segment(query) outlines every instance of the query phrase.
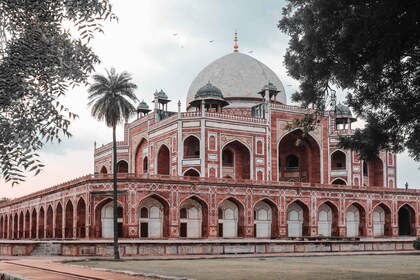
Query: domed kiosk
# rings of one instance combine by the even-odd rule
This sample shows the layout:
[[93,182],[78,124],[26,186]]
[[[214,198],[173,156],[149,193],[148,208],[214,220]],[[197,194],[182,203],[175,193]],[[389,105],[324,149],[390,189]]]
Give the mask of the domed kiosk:
[[228,107],[251,107],[261,102],[261,98],[258,94],[262,87],[270,83],[274,85],[280,93],[276,96],[276,101],[281,103],[286,104],[286,97],[284,88],[282,83],[276,74],[267,66],[253,57],[235,51],[216,60],[204,68],[195,78],[191,84],[188,91],[186,101],[188,109],[198,90],[209,81],[223,92],[224,99],[229,102]]

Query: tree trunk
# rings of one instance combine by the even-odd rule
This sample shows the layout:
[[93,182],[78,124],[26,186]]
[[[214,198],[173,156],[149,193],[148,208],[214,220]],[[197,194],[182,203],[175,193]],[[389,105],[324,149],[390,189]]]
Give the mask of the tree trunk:
[[113,128],[113,218],[114,240],[114,257],[115,261],[120,259],[119,253],[118,236],[118,210],[117,212],[118,205],[117,184],[117,168],[116,137],[116,125],[114,125]]

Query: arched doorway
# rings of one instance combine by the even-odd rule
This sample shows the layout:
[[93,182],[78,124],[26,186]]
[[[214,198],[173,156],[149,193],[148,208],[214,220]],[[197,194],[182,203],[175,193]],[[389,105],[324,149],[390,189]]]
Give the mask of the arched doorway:
[[86,204],[83,198],[81,197],[78,202],[77,207],[77,217],[76,234],[76,238],[85,238],[86,236]]
[[167,237],[168,228],[168,224],[169,206],[167,202],[160,197],[156,196],[151,196],[146,198],[141,201],[139,206],[140,210],[139,229],[141,239],[142,238],[158,238]]
[[21,211],[19,217],[19,231],[18,238],[20,239],[24,238],[24,218],[23,211]]
[[330,183],[332,184],[339,185],[347,185],[345,181],[342,179],[339,178],[334,180]]
[[184,141],[184,159],[195,158],[200,158],[200,141],[196,136],[190,135],[192,136],[188,136]]
[[51,205],[49,205],[47,209],[46,216],[46,238],[52,238],[53,236],[53,211]]
[[243,217],[243,208],[241,204],[232,198],[228,199],[224,199],[219,205],[218,212],[218,236],[225,238],[231,238],[235,237],[242,236],[242,230],[243,226],[241,217]]
[[309,210],[306,204],[298,200],[289,204],[287,208],[287,223],[288,237],[292,237],[309,236]]
[[[110,201],[110,202],[103,206],[100,212],[101,214],[101,237],[104,238],[112,238],[114,237],[113,216],[114,218],[113,211],[113,201]],[[118,237],[123,237],[123,209],[120,205],[117,208],[117,221]]]
[[248,148],[243,144],[239,141],[235,140],[235,141],[229,143],[223,147],[222,152],[222,174],[221,172],[223,178],[228,177],[238,179],[251,179],[251,169],[250,152]]
[[128,173],[128,163],[124,160],[120,160],[117,164],[117,173]]
[[33,239],[38,238],[37,235],[37,213],[35,207],[32,212],[32,216],[31,231],[31,238]]
[[257,202],[254,208],[254,236],[258,238],[268,238],[275,237],[277,234],[276,230],[277,226],[277,210],[274,203],[268,200],[263,200],[258,202]]
[[415,217],[416,217],[414,209],[410,206],[406,204],[405,203],[398,211],[398,219],[399,235],[402,236],[415,236],[416,234],[416,228]]
[[198,171],[192,168],[188,169],[184,174],[184,176],[197,177],[201,176],[200,175]]
[[207,223],[207,214],[204,222],[203,216],[203,212],[207,213],[207,205],[201,200],[195,197],[183,201],[180,207],[180,237],[194,238],[198,238],[202,237],[206,235]]
[[391,236],[392,234],[391,221],[391,212],[388,206],[384,205],[385,204],[380,204],[374,208],[372,216],[373,222],[373,236],[377,237],[382,236]]
[[331,170],[338,171],[342,170],[346,170],[346,154],[343,152],[339,150],[335,151],[331,154]]
[[27,239],[31,238],[30,235],[30,213],[28,209],[25,214],[25,225],[24,238],[28,238]]
[[69,200],[67,203],[65,210],[65,238],[73,238],[73,205],[71,201]]
[[44,224],[45,218],[45,214],[44,209],[41,205],[39,212],[38,221],[38,238],[41,239],[45,238],[44,232],[45,232]]
[[6,213],[4,220],[4,238],[7,239],[9,238],[9,227],[8,216]]
[[107,174],[108,172],[106,167],[105,166],[101,166],[103,167],[100,169],[100,174]]
[[170,153],[168,148],[166,145],[162,145],[159,150],[157,158],[157,173],[160,174],[169,175],[170,173]]
[[0,239],[5,239],[4,234],[4,220],[3,216],[0,216]]
[[338,236],[339,234],[338,223],[338,211],[336,206],[332,203],[328,201],[319,206],[318,211],[318,235],[327,236],[325,237],[334,236]]
[[292,180],[297,181],[317,183],[321,182],[320,168],[321,164],[320,149],[319,145],[313,137],[309,135],[303,136],[303,132],[300,130],[295,130],[284,136],[279,143],[278,148],[278,161],[279,165],[278,174],[279,180],[286,181]]
[[138,174],[144,174],[148,173],[148,142],[147,140],[143,138],[140,142],[140,143],[137,149],[135,157],[135,173]]
[[354,203],[347,208],[346,213],[346,233],[347,237],[355,237],[364,236],[366,231],[365,228],[366,223],[365,214],[364,208],[360,205],[356,203]]
[[56,218],[55,229],[55,237],[58,238],[63,238],[62,230],[63,226],[63,209],[61,203],[58,203],[56,209],[56,213],[55,220]]

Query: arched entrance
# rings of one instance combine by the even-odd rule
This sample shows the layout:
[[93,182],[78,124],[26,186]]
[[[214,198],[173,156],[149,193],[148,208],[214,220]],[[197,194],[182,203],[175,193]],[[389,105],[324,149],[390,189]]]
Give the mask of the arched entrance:
[[160,197],[156,196],[151,196],[146,198],[141,201],[139,206],[140,210],[139,229],[141,239],[142,238],[158,238],[167,237],[168,229],[169,204],[165,200]]
[[18,238],[20,239],[24,238],[24,227],[23,229],[24,223],[24,218],[23,211],[21,211],[19,217],[19,233]]
[[243,208],[241,204],[233,198],[223,200],[219,205],[218,212],[218,236],[225,238],[231,238],[235,237],[242,236],[242,232],[243,224],[242,226],[243,216]]
[[[196,197],[192,197],[182,202],[180,209],[180,237],[195,238],[199,238],[207,235],[207,205],[201,200]],[[203,211],[205,214],[205,221],[204,219]]]
[[339,178],[334,180],[330,183],[332,184],[339,185],[347,185],[345,181],[342,179]]
[[346,170],[346,154],[343,152],[339,150],[335,151],[331,154],[331,170],[338,171],[342,170]]
[[27,239],[31,238],[30,235],[30,213],[28,209],[25,214],[25,225],[24,238],[28,238]]
[[4,239],[8,239],[9,237],[8,232],[9,234],[9,227],[8,216],[6,213],[4,220],[4,229],[3,236],[4,234]]
[[128,173],[128,163],[124,160],[120,160],[117,164],[117,173]]
[[137,149],[135,157],[135,173],[138,174],[144,174],[148,173],[148,142],[147,140],[143,138],[140,142],[140,143]]
[[402,236],[415,236],[416,234],[415,212],[413,208],[407,204],[404,204],[398,211],[398,219],[399,235]]
[[188,136],[184,141],[184,159],[195,158],[200,158],[200,141],[197,137],[190,135],[192,136]]
[[365,214],[364,208],[360,205],[356,203],[354,203],[347,208],[346,213],[346,233],[347,237],[355,237],[364,236],[366,231],[365,228],[366,223]]
[[[112,238],[114,237],[113,216],[114,218],[113,211],[113,201],[110,201],[110,202],[103,206],[100,212],[101,214],[101,237],[104,238]],[[118,237],[123,237],[123,208],[120,206],[118,206],[117,211],[117,221]]]
[[257,202],[254,208],[254,233],[255,237],[260,238],[267,238],[276,237],[277,235],[276,228],[277,230],[277,209],[274,203],[268,200],[264,200]]
[[36,209],[33,209],[32,214],[31,232],[31,238],[33,239],[37,238],[37,216]]
[[44,232],[45,232],[44,224],[45,216],[44,208],[41,206],[39,211],[38,222],[38,238],[41,239],[45,238]]
[[63,236],[62,232],[63,224],[63,209],[61,203],[58,203],[56,209],[56,213],[55,220],[56,218],[55,227],[55,237],[58,238],[62,238]]
[[298,200],[291,203],[287,208],[287,223],[288,237],[292,237],[309,236],[309,210],[306,204]]
[[5,239],[4,236],[4,220],[3,216],[0,216],[0,239]]
[[318,235],[327,236],[339,236],[338,219],[338,210],[336,206],[332,203],[330,201],[326,201],[326,202],[320,205],[318,209]]
[[85,238],[86,236],[86,204],[83,198],[81,197],[78,202],[77,207],[77,211],[76,238]]
[[157,158],[157,174],[161,174],[168,175],[170,174],[170,153],[168,148],[166,145],[162,145],[159,150]]
[[200,175],[198,171],[192,168],[188,169],[184,174],[184,176],[197,177],[201,176]]
[[67,203],[65,211],[65,238],[73,238],[73,205],[71,201],[69,200]]
[[374,208],[372,217],[373,221],[373,236],[377,237],[382,236],[391,236],[392,234],[391,221],[391,212],[389,208],[385,205],[384,204],[380,204]]
[[251,179],[251,169],[250,152],[247,146],[236,140],[229,143],[223,147],[222,152],[222,177],[224,178],[247,179]]
[[321,162],[319,145],[313,137],[309,135],[302,137],[303,132],[300,130],[296,130],[289,133],[281,139],[278,148],[278,161],[279,165],[278,174],[279,180],[286,181],[290,180],[307,182],[320,183],[321,179],[320,170]]
[[100,174],[107,174],[108,172],[106,167],[105,166],[101,166],[103,167],[100,169]]
[[52,238],[53,236],[53,211],[51,205],[49,205],[47,209],[46,218],[46,238]]

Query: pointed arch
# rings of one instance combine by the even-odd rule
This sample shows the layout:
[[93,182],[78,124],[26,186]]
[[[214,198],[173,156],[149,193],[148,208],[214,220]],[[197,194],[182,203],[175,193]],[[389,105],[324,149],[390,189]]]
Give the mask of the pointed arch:
[[228,176],[232,178],[239,179],[252,179],[252,155],[251,151],[248,146],[238,139],[235,139],[228,142],[221,148],[221,152],[220,157],[222,159],[221,170],[220,174],[222,178],[226,178]]
[[[313,137],[311,133],[304,137],[302,137],[303,132],[299,128],[286,134],[279,139],[278,146],[278,177],[280,181],[287,181],[291,179],[298,181],[317,183],[321,183],[322,179],[321,172],[322,159],[321,154],[321,146],[317,139]],[[298,158],[292,160],[291,155],[292,155]]]
[[[112,197],[107,197],[102,200],[96,204],[95,208],[94,235],[97,238],[111,238],[114,236],[113,225],[113,201]],[[117,200],[117,221],[118,233],[119,237],[123,237],[123,228],[124,212],[123,205]]]
[[77,214],[76,229],[76,238],[85,238],[86,236],[86,203],[83,197],[80,197],[77,204],[77,208],[76,210]]
[[68,200],[66,204],[65,211],[65,227],[64,234],[65,238],[74,238],[73,231],[73,223],[74,219],[73,217],[74,213],[74,209],[73,204],[71,200]]
[[35,207],[32,211],[31,216],[31,238],[33,239],[38,238],[37,221],[37,212]]
[[253,208],[254,218],[254,236],[258,238],[273,238],[278,236],[278,209],[275,203],[271,199],[267,198],[262,198],[255,203]]
[[[183,200],[180,204],[180,233],[186,233],[184,234],[180,234],[180,237],[187,237],[194,238],[207,237],[209,225],[208,224],[208,205],[205,200],[196,195],[192,195]],[[181,215],[184,209],[186,216]]]
[[346,235],[349,237],[353,237],[366,236],[366,213],[365,208],[360,204],[355,202],[347,206],[346,211]]
[[200,140],[197,136],[193,135],[190,135],[186,137],[183,142],[184,152],[184,159],[193,158],[200,158]]
[[373,235],[374,237],[385,236],[392,236],[391,212],[391,210],[386,204],[382,203],[379,203],[373,207],[372,221],[373,227]]
[[28,239],[31,238],[30,235],[30,213],[28,208],[25,213],[25,219],[24,234],[24,238]]
[[328,200],[321,203],[318,207],[318,235],[327,236],[339,236],[338,217],[338,209],[335,203]]
[[23,238],[23,229],[24,223],[23,218],[24,214],[23,216],[23,211],[20,211],[18,219],[18,227],[17,238],[19,239]]
[[129,168],[128,163],[126,160],[119,160],[117,164],[117,173],[128,173]]
[[184,172],[183,176],[198,177],[200,177],[200,173],[197,169],[190,167],[192,168],[190,168]]
[[157,155],[157,165],[156,163],[157,169],[157,174],[170,175],[170,151],[168,147],[164,144],[162,144],[159,149]]
[[416,212],[412,206],[408,204],[403,204],[398,210],[398,221],[399,235],[402,236],[416,236]]
[[61,202],[58,202],[56,207],[55,224],[55,237],[58,238],[63,238],[63,208]]
[[4,236],[4,220],[3,215],[0,215],[0,239],[5,239]]
[[347,166],[346,165],[347,160],[346,159],[346,153],[341,150],[338,149],[331,153],[331,170],[346,170]]
[[10,238],[9,235],[9,219],[7,214],[6,213],[4,220],[4,225],[5,223],[4,228],[5,226],[4,233],[4,238],[6,239]]
[[219,217],[218,224],[218,237],[244,237],[244,206],[242,202],[233,197],[228,197],[221,201],[218,206],[218,213]]
[[287,207],[287,236],[292,237],[309,236],[309,207],[303,201],[296,199],[289,203]]
[[135,156],[135,173],[138,174],[147,174],[148,172],[148,141],[147,139],[143,137],[140,141],[136,149]]
[[44,239],[45,237],[45,212],[43,206],[41,206],[38,213],[38,238],[40,239]]
[[100,174],[107,174],[108,172],[107,168],[104,166],[102,166],[100,170]]
[[345,181],[343,178],[338,178],[334,179],[331,183],[331,184],[340,185],[347,185],[346,179]]
[[48,205],[46,215],[46,227],[45,231],[46,233],[46,237],[47,239],[51,239],[53,236],[53,210],[51,205],[52,204]]
[[140,230],[139,230],[141,238],[160,238],[169,236],[169,204],[167,200],[161,196],[157,194],[150,194],[140,200],[139,205],[139,224]]

